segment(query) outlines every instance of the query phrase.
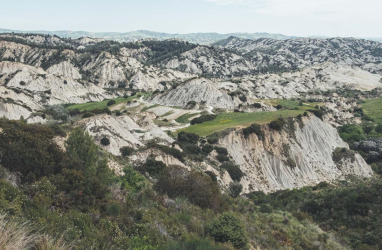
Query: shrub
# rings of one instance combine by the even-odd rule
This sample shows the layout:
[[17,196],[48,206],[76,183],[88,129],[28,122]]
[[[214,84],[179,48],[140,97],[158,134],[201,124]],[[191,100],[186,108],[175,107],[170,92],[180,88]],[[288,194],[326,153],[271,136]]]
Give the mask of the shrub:
[[239,182],[244,175],[244,174],[237,165],[236,165],[231,162],[225,162],[219,167],[223,169],[224,169],[228,172],[232,179],[233,180]]
[[163,170],[161,174],[159,175],[157,183],[154,185],[154,189],[160,193],[166,193],[170,198],[183,197],[187,198],[190,202],[203,208],[208,208],[216,210],[221,210],[226,208],[222,198],[218,185],[209,177],[197,172],[189,172],[184,168],[177,166],[170,166]]
[[110,142],[109,138],[105,137],[103,137],[100,141],[101,144],[105,146],[109,145],[110,143]]
[[237,182],[231,182],[229,186],[229,194],[234,198],[238,197],[242,191],[243,189],[243,188],[242,184],[241,184]]
[[125,147],[121,147],[120,150],[121,155],[125,157],[128,156],[130,156],[135,150],[134,148],[127,146],[123,146]]
[[210,137],[212,138],[207,138],[207,142],[211,144],[215,144],[218,143],[219,139],[220,138],[214,137]]
[[271,206],[268,204],[262,204],[260,207],[260,212],[265,213],[272,213],[273,209],[272,206]]
[[323,110],[319,109],[313,109],[315,110],[310,109],[312,110],[307,110],[313,113],[314,115],[322,120],[324,114]]
[[186,143],[187,144],[182,144],[181,146],[185,153],[197,155],[201,153],[201,150],[198,145],[194,144]]
[[216,152],[219,154],[227,156],[228,154],[228,150],[226,148],[220,147],[215,147]]
[[200,137],[196,134],[192,133],[187,133],[183,131],[182,130],[179,134],[178,132],[178,141],[183,142],[185,142],[194,143],[194,144],[198,142],[199,138]]
[[211,171],[206,171],[205,174],[207,174],[215,183],[217,180],[217,176]]
[[370,134],[374,129],[374,125],[370,123],[366,123],[362,125],[363,130],[365,134]]
[[345,159],[350,158],[353,163],[355,160],[355,155],[354,151],[350,150],[346,148],[342,148],[338,147],[333,151],[332,157],[334,162],[339,163],[345,158]]
[[375,128],[375,131],[378,133],[382,133],[382,124],[378,124]]
[[115,100],[111,100],[107,102],[107,106],[110,106],[116,104],[116,101]]
[[208,154],[212,152],[214,148],[211,144],[207,144],[202,147],[202,152],[208,155]]
[[245,102],[247,101],[247,97],[244,95],[240,95],[239,97],[240,101]]
[[216,115],[210,114],[206,115],[203,115],[199,117],[192,119],[190,123],[191,125],[198,124],[208,121],[214,120],[216,117]]
[[279,104],[276,106],[274,107],[279,110],[283,108],[284,107],[280,104]]
[[228,156],[222,154],[218,154],[216,157],[216,159],[220,162],[225,162],[230,160]]
[[165,169],[166,165],[161,161],[156,161],[156,160],[152,158],[148,158],[145,163],[141,166],[140,170],[141,170],[148,173],[153,176],[154,176],[158,175],[161,171]]
[[19,81],[21,82],[19,83],[22,87],[23,86],[27,84],[23,81]]
[[253,106],[255,108],[261,108],[262,107],[261,103],[254,103]]
[[254,134],[253,133],[257,135],[259,139],[262,139],[263,137],[263,131],[261,130],[261,126],[257,124],[253,124],[248,127],[243,129],[243,133],[245,138],[248,138],[250,134]]
[[4,119],[0,119],[0,126],[3,131],[0,135],[0,164],[12,172],[17,172],[21,174],[21,182],[32,182],[44,176],[48,176],[60,172],[64,161],[64,154],[57,145],[50,140],[57,134],[52,128],[46,126],[36,125],[28,125],[18,121],[9,121]]
[[212,220],[212,222],[206,227],[207,234],[211,236],[215,241],[223,243],[230,242],[234,247],[239,248],[243,248],[247,245],[248,241],[246,234],[245,228],[243,224],[237,216],[231,212],[226,212]]
[[87,118],[91,117],[95,115],[93,112],[87,112],[83,114],[82,118]]
[[285,120],[282,118],[278,118],[277,120],[273,121],[269,124],[270,128],[275,130],[280,131],[283,127],[285,123]]

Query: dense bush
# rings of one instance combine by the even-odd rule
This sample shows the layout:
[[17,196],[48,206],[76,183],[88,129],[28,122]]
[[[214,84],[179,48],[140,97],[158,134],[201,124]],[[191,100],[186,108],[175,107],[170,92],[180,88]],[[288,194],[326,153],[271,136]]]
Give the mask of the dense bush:
[[203,115],[199,117],[192,119],[190,123],[192,125],[198,124],[208,121],[214,120],[216,117],[216,115],[210,114],[206,115]]
[[100,141],[101,144],[105,146],[109,145],[110,143],[110,142],[109,138],[105,137],[103,137]]
[[261,126],[257,124],[253,124],[248,127],[243,129],[243,133],[245,138],[248,138],[250,134],[254,134],[253,133],[257,135],[259,139],[262,139],[263,137],[263,131],[261,130]]
[[270,128],[275,130],[280,131],[283,127],[285,123],[285,120],[283,118],[279,118],[276,120],[271,122],[269,125]]
[[244,175],[244,174],[237,165],[236,165],[231,162],[225,162],[219,167],[226,170],[230,175],[232,179],[233,180],[239,182]]
[[135,149],[131,147],[127,146],[123,146],[125,147],[121,147],[120,150],[121,155],[125,157],[128,156],[129,156],[134,153]]
[[178,132],[178,141],[181,142],[197,143],[199,139],[199,136],[197,134],[191,133],[187,133],[183,131],[182,130],[179,134]]
[[50,140],[55,136],[55,132],[51,127],[35,125],[27,125],[17,121],[8,121],[0,118],[0,127],[3,131],[0,135],[0,164],[11,171],[20,173],[20,175],[22,182],[33,182],[46,175],[52,175],[60,172],[63,166],[62,165],[65,161],[65,156],[58,146]]
[[215,144],[218,143],[219,139],[218,137],[209,137],[208,139],[207,137],[207,142],[211,144]]
[[312,109],[308,111],[312,112],[316,117],[317,117],[321,119],[321,120],[323,119],[324,111],[320,109]]
[[139,167],[139,170],[143,171],[141,172],[146,172],[153,176],[154,176],[158,175],[161,171],[165,169],[166,165],[161,161],[157,161],[153,158],[149,157],[143,165]]
[[[312,219],[324,230],[337,232],[343,242],[354,249],[380,249],[382,245],[382,236],[380,215],[382,206],[382,194],[380,191],[382,187],[382,181],[379,177],[364,181],[356,180],[336,183],[335,185],[321,184],[315,187],[306,187],[299,189],[279,191],[267,195],[256,192],[249,195],[254,202],[262,207],[265,206],[292,212],[298,217]],[[301,212],[296,214],[296,210]]]
[[229,194],[233,197],[235,198],[239,196],[243,189],[243,188],[242,184],[241,184],[237,182],[231,182],[229,186]]
[[216,210],[221,210],[225,208],[225,205],[220,192],[218,185],[209,177],[197,172],[190,172],[181,167],[175,166],[170,166],[163,170],[159,176],[157,182],[154,187],[158,192],[167,194],[170,198],[182,197],[186,197],[190,202],[203,208],[208,208]]
[[365,137],[362,130],[361,131],[360,127],[354,124],[347,124],[340,127],[339,128],[339,133],[342,139],[349,143],[350,143],[363,140]]
[[202,152],[208,155],[210,153],[214,150],[214,148],[211,144],[207,144],[202,147]]
[[377,133],[381,133],[382,135],[382,124],[378,124],[375,128],[375,130]]
[[341,148],[337,147],[333,152],[332,157],[334,162],[339,163],[344,159],[350,159],[353,163],[355,160],[355,155],[354,151],[350,150],[346,148]]
[[369,134],[373,131],[375,127],[374,124],[368,123],[364,123],[362,126],[363,130],[365,134]]
[[223,154],[218,154],[216,157],[216,159],[220,162],[225,162],[230,160],[229,157]]
[[116,101],[115,100],[111,100],[107,102],[107,106],[110,106],[116,104]]
[[215,147],[216,152],[219,154],[226,156],[228,155],[228,150],[226,148],[220,147]]
[[229,212],[226,212],[215,218],[207,228],[207,233],[217,242],[230,242],[234,247],[239,248],[244,248],[248,243],[248,239],[246,235],[246,231],[244,226],[238,217],[234,214]]

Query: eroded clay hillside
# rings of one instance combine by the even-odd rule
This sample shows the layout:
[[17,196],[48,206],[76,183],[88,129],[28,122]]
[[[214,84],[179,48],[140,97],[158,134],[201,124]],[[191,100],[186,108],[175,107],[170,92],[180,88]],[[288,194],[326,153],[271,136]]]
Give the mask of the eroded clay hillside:
[[[270,39],[245,40],[232,37],[210,46],[193,44],[177,39],[161,41],[150,39],[127,43],[90,38],[68,39],[55,36],[27,34],[1,34],[0,39],[0,116],[10,119],[23,119],[30,123],[60,123],[83,127],[106,152],[110,153],[109,164],[121,175],[123,167],[119,157],[124,154],[122,148],[129,148],[129,156],[123,160],[138,165],[146,164],[146,160],[152,158],[167,165],[177,165],[189,170],[194,169],[214,175],[223,190],[227,190],[231,183],[241,183],[243,193],[261,190],[267,192],[313,185],[323,181],[331,181],[351,175],[369,177],[373,174],[370,166],[340,138],[335,127],[348,123],[361,123],[361,118],[354,112],[359,108],[361,99],[379,96],[382,85],[382,45],[377,42],[349,38],[276,40]],[[242,132],[252,124],[260,127],[261,134]],[[272,128],[271,122],[280,122],[278,129]]]

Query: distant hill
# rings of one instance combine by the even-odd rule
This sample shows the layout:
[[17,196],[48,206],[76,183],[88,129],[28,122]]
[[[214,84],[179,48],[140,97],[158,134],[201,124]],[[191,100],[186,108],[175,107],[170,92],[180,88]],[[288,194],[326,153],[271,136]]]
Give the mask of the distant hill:
[[163,40],[171,38],[176,38],[186,40],[192,43],[203,44],[211,44],[216,42],[227,38],[233,36],[244,39],[271,38],[281,40],[298,38],[293,36],[288,36],[280,34],[264,33],[231,33],[227,34],[213,33],[200,33],[180,34],[176,34],[156,32],[143,30],[134,31],[122,33],[114,32],[98,32],[76,31],[47,31],[43,30],[33,31],[25,31],[6,29],[0,29],[0,33],[32,33],[41,34],[56,35],[62,37],[66,37],[77,38],[84,37],[101,38],[119,41],[124,41],[129,42],[144,39],[155,38],[153,39]]

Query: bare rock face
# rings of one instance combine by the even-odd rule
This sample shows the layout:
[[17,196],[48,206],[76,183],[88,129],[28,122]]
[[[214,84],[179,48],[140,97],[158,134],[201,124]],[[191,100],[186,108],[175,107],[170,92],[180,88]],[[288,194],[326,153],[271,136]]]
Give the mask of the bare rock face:
[[155,138],[171,144],[174,140],[165,133],[166,132],[153,125],[143,128],[137,124],[135,120],[128,116],[115,116],[105,114],[101,115],[95,116],[82,120],[78,124],[83,126],[95,140],[99,144],[100,141],[104,136],[110,140],[110,144],[106,146],[100,146],[102,147],[113,155],[120,155],[120,148],[126,146],[137,148],[144,145],[146,142]]
[[152,100],[153,103],[156,103],[169,106],[175,106],[186,107],[189,102],[193,101],[197,103],[220,108],[224,108],[233,109],[235,106],[235,104],[230,96],[224,92],[218,89],[217,85],[211,81],[203,78],[197,78],[189,81],[175,89],[170,91],[163,95],[159,95],[155,96]]
[[66,77],[74,79],[81,79],[82,77],[77,68],[73,66],[70,62],[66,61],[61,62],[61,63],[53,65],[47,69],[47,72],[54,75]]
[[285,189],[289,189],[318,184],[323,181],[330,181],[343,178],[347,175],[353,175],[365,177],[369,177],[373,174],[370,167],[359,154],[355,154],[354,159],[343,159],[341,164],[337,164],[332,157],[333,151],[337,148],[348,148],[348,146],[339,136],[336,130],[330,125],[313,116],[308,118],[304,118],[302,124],[302,128],[296,121],[294,133],[280,132],[268,129],[265,132],[264,140],[260,140],[254,133],[247,138],[240,132],[232,132],[219,141],[222,146],[227,148],[234,161],[245,174],[241,181],[243,188],[243,192],[246,193],[257,190],[268,192]]

